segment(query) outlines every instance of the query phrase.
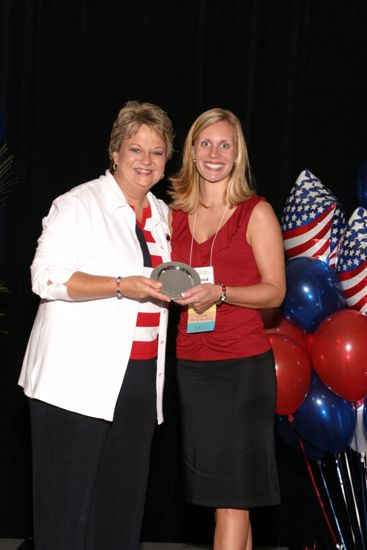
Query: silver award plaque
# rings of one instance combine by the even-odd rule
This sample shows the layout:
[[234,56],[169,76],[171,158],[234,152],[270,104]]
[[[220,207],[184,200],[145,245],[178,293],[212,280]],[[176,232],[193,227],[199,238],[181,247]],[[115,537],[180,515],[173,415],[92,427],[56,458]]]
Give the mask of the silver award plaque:
[[161,264],[154,269],[151,274],[151,279],[158,281],[162,284],[161,292],[169,297],[173,299],[178,299],[182,297],[181,293],[201,283],[199,273],[190,266],[184,263],[170,261],[172,262],[166,262]]

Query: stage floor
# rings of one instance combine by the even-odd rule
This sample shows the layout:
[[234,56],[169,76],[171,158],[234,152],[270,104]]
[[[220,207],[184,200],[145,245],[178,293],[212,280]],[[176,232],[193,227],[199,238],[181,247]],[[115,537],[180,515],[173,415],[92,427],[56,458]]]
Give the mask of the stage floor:
[[[193,546],[185,544],[177,543],[153,543],[145,542],[140,545],[140,550],[208,550],[211,548],[208,546]],[[28,543],[22,539],[0,539],[0,550],[32,550],[33,546],[31,543]],[[279,547],[275,548],[265,547],[257,547],[255,546],[253,550],[289,550],[285,547]]]

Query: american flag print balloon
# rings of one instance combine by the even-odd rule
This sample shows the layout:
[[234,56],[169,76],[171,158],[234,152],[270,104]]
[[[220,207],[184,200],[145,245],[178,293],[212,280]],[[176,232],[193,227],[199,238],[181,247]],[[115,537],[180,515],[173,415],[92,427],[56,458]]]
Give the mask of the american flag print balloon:
[[341,283],[346,301],[348,307],[356,310],[367,315],[367,210],[362,207],[358,207],[353,213],[348,222],[344,233],[341,239],[338,250],[337,275]]
[[281,221],[284,247],[288,259],[304,256],[319,259],[325,262],[331,267],[335,268],[337,256],[337,247],[346,222],[343,210],[335,195],[315,176],[309,170],[303,170],[297,179],[286,202]]

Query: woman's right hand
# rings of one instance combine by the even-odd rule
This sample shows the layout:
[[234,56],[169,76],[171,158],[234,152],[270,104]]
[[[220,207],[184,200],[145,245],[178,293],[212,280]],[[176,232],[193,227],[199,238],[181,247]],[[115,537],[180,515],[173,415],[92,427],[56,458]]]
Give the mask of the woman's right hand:
[[[113,277],[92,275],[81,272],[75,272],[65,284],[70,298],[73,300],[88,300],[110,298],[116,295],[116,279]],[[167,296],[160,292],[162,287],[161,283],[143,276],[129,276],[120,278],[119,288],[122,298],[127,298],[137,300],[157,300],[167,302],[172,301]],[[48,284],[52,284],[51,280]]]
[[123,297],[141,301],[144,300],[148,301],[152,299],[168,302],[171,301],[169,297],[160,292],[163,284],[143,276],[130,276],[121,278],[120,285],[120,290]]

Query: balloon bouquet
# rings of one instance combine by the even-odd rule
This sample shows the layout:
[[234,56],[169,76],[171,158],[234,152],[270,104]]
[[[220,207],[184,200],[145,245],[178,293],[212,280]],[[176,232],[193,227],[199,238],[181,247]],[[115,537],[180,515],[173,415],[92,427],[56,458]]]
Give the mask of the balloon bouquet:
[[[286,202],[281,221],[285,252],[288,260],[286,266],[287,292],[280,310],[264,312],[264,324],[275,356],[277,383],[277,397],[275,427],[278,433],[289,445],[302,452],[335,548],[347,548],[345,542],[348,536],[355,548],[367,549],[367,399],[367,299],[367,161],[358,174],[357,197],[360,204],[347,223],[341,206],[335,196],[310,171],[303,171],[298,178]],[[333,503],[325,473],[325,457],[331,457],[334,461],[350,532],[344,534]],[[323,504],[309,460],[316,462],[337,532],[337,536]],[[351,450],[359,459],[353,463]]]

